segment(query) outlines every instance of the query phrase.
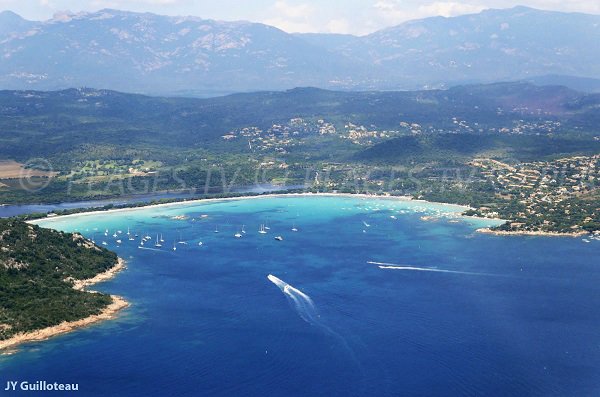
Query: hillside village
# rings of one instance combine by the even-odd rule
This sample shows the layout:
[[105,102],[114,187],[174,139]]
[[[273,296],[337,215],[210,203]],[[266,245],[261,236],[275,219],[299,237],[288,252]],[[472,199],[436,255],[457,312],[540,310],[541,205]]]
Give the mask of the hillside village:
[[482,174],[493,184],[498,200],[505,203],[503,211],[497,208],[481,207],[476,211],[477,215],[500,217],[513,220],[503,227],[509,231],[549,231],[567,233],[578,233],[600,231],[600,206],[598,200],[598,183],[600,179],[600,155],[563,158],[552,161],[544,161],[511,165],[488,159],[477,159],[470,164],[480,169]]

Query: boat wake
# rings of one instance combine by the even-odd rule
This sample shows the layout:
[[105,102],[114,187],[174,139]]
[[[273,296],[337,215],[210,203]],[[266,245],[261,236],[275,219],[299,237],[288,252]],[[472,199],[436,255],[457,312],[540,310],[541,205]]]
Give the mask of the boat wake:
[[459,271],[425,267],[406,266],[395,264],[369,261],[366,263],[371,264],[378,265],[379,268],[385,270],[393,270],[416,271],[433,272],[444,273],[461,274],[466,275],[489,276],[499,276],[496,274],[473,272]]
[[277,286],[284,294],[288,299],[302,319],[307,322],[314,325],[323,325],[319,323],[319,316],[311,298],[307,295],[273,275],[270,274],[266,277]]
[[164,251],[159,249],[143,247],[142,246],[138,246],[138,249],[146,250],[150,251],[159,252],[166,252]]
[[344,337],[333,330],[321,321],[320,316],[311,298],[301,291],[275,276],[270,274],[266,277],[281,290],[302,319],[308,323],[319,328],[339,341],[344,350],[347,352],[359,370],[364,381],[364,371],[354,352]]

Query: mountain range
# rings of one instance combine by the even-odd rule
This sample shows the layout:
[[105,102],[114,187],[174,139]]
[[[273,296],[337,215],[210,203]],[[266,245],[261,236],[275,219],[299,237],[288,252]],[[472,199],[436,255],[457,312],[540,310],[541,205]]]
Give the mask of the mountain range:
[[207,96],[240,91],[277,90],[306,86],[348,90],[386,90],[443,88],[457,84],[519,80],[555,82],[593,91],[600,89],[600,16],[596,15],[544,11],[520,6],[511,9],[487,10],[480,13],[449,18],[437,17],[411,21],[364,36],[329,34],[290,34],[271,26],[249,22],[226,22],[190,17],[172,17],[107,9],[95,12],[57,15],[50,20],[40,22],[28,21],[9,11],[0,12],[0,88],[48,90],[76,87],[92,87],[151,94]]

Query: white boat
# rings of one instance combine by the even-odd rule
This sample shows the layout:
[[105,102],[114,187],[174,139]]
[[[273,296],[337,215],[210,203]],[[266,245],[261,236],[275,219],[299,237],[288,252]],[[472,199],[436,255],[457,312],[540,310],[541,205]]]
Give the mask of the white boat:
[[283,237],[281,236],[277,236],[276,235],[275,240],[279,241],[283,241]]
[[265,226],[262,224],[261,223],[260,228],[258,233],[262,234],[266,234],[268,232],[265,230]]
[[298,229],[296,227],[294,222],[292,229],[291,230],[291,231],[296,232],[298,232]]
[[117,240],[116,241],[117,244],[121,244],[123,242],[119,239]]
[[214,233],[219,233],[218,229],[218,225],[216,225]]
[[115,239],[117,237],[117,233],[116,232],[112,235]]
[[242,225],[241,232],[242,234],[246,234],[245,227],[245,225]]
[[363,222],[364,226],[366,227],[370,227],[371,225],[364,221]]
[[131,236],[129,237],[129,241],[134,241],[135,239],[135,237]]
[[242,236],[243,235],[239,232],[238,232],[234,234],[234,237],[237,238],[241,238]]
[[127,233],[128,237],[131,233],[130,232],[130,228],[128,227]]
[[109,232],[107,228],[104,233],[105,236],[108,236],[108,232]]
[[161,233],[160,237],[160,241],[161,243],[165,241],[163,238],[163,236]]
[[157,233],[155,247],[160,248],[163,246],[160,243],[159,237]]
[[103,241],[101,244],[105,246],[107,246],[108,245],[106,241]]
[[198,246],[202,246],[203,244],[203,243],[201,240],[199,243],[198,241]]
[[175,251],[177,250],[177,248],[174,242],[173,245],[172,250]]

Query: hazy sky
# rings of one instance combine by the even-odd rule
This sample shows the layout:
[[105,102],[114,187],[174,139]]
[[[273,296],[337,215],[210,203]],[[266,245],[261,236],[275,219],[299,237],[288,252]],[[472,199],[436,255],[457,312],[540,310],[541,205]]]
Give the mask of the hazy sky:
[[93,11],[104,8],[114,8],[135,11],[145,11],[169,15],[192,15],[206,18],[224,20],[248,20],[270,24],[289,32],[325,32],[365,34],[381,28],[398,24],[406,20],[438,15],[449,16],[478,12],[487,8],[506,8],[518,5],[525,5],[541,9],[582,12],[600,14],[600,0],[524,0],[520,1],[502,0],[435,1],[429,0],[215,0],[0,0],[0,9],[8,9],[14,11],[28,19],[39,20],[49,19],[57,12],[69,11],[73,12],[86,11]]

